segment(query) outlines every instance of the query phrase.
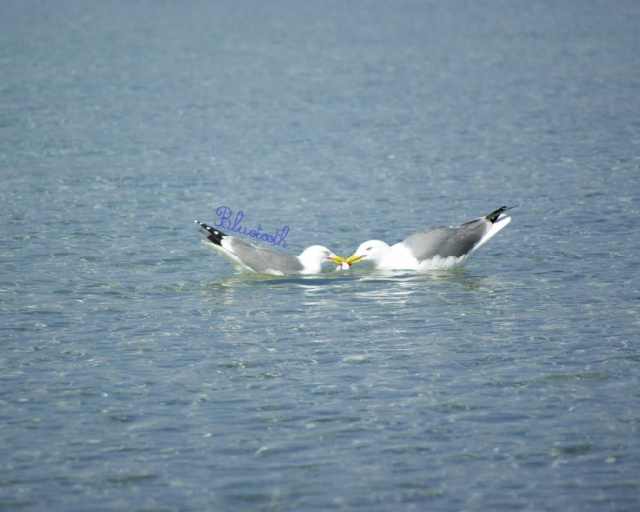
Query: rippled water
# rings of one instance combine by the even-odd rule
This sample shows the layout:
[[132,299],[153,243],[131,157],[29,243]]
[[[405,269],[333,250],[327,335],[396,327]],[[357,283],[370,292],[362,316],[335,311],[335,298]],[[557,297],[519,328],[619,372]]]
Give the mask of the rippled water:
[[[194,4],[145,2],[96,5],[69,1],[48,5],[32,2],[4,2],[0,24],[0,161],[2,169],[0,251],[0,510],[422,510],[636,510],[640,505],[640,295],[639,160],[640,10],[636,2],[530,3],[328,2],[318,6],[291,2]],[[460,224],[505,204],[517,204],[511,224],[472,258],[464,270],[425,274],[372,272],[361,267],[304,278],[236,275],[229,264],[203,245],[193,219],[213,222],[218,205],[243,211],[246,224],[274,231],[288,225],[287,252],[320,242],[346,257],[369,237],[396,242],[422,226]]]

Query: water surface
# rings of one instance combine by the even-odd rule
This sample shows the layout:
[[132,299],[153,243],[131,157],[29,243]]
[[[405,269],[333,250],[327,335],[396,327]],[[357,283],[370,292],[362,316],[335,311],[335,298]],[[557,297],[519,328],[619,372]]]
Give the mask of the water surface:
[[[284,1],[187,4],[172,1],[98,4],[64,1],[50,6],[35,2],[3,2],[0,35],[0,146],[2,223],[0,253],[0,510],[88,510],[479,510],[637,510],[640,499],[639,203],[639,8],[636,2],[538,3],[325,2],[321,7]],[[505,204],[517,204],[511,224],[472,258],[464,270],[426,274],[372,272],[362,267],[304,278],[237,275],[226,261],[202,245],[193,218],[212,223],[218,205],[244,211],[246,223],[272,231],[289,225],[288,252],[320,242],[346,257],[369,237],[395,243],[422,226],[457,224],[488,213]]]

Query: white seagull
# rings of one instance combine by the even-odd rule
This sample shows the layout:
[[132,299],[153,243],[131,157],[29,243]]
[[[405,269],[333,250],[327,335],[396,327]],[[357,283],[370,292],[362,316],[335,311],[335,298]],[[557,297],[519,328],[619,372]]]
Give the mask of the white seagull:
[[377,270],[443,270],[462,266],[469,257],[501,230],[512,220],[503,213],[514,207],[503,206],[488,215],[457,226],[449,227],[429,227],[414,233],[401,242],[391,246],[381,240],[370,240],[361,244],[355,253],[344,261],[351,265],[363,261],[371,262]]
[[201,226],[202,232],[207,238],[206,244],[225,258],[239,271],[274,275],[313,274],[321,273],[323,263],[330,262],[340,265],[345,259],[336,255],[325,247],[317,245],[312,246],[306,249],[297,257],[274,249],[259,247],[240,239],[226,234],[206,224],[196,220],[195,222]]

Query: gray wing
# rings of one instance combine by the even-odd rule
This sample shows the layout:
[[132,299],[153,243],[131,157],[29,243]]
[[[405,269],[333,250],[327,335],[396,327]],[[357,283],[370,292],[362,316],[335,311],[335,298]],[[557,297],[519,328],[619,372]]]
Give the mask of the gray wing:
[[426,228],[414,233],[402,242],[419,262],[438,256],[445,258],[451,256],[458,257],[463,256],[472,250],[475,245],[480,241],[491,224],[483,218],[466,223],[457,227],[436,227]]
[[282,272],[284,274],[295,274],[303,271],[303,265],[297,257],[272,249],[257,247],[247,242],[230,236],[231,240],[230,247],[240,260],[246,265],[259,273],[266,273],[269,269]]

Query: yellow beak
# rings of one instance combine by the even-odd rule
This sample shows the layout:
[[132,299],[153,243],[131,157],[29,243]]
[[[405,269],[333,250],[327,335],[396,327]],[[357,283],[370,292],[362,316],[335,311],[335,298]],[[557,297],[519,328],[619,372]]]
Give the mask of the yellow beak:
[[340,256],[336,256],[331,258],[326,258],[330,261],[338,265],[343,262],[347,261],[346,259]]
[[351,266],[361,261],[365,258],[366,258],[366,254],[364,255],[357,255],[359,256],[353,255],[349,256],[345,261]]
[[339,265],[344,262],[345,262],[350,266],[358,262],[359,262],[366,257],[366,255],[362,255],[358,256],[352,255],[345,259],[345,258],[340,256],[336,256],[331,258],[326,258],[330,261],[335,264]]

